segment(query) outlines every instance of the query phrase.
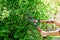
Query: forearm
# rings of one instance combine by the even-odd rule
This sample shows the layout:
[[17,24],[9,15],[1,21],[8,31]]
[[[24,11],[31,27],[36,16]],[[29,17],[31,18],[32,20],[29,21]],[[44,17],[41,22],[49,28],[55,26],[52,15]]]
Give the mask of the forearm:
[[55,20],[51,21],[47,20],[40,20],[40,22],[47,23],[53,23],[59,27],[60,27],[60,21]]
[[57,25],[59,28],[60,26],[60,21],[56,21],[55,19],[54,24]]
[[55,30],[57,31],[51,31],[47,32],[47,35],[50,36],[59,36],[60,35],[59,30]]

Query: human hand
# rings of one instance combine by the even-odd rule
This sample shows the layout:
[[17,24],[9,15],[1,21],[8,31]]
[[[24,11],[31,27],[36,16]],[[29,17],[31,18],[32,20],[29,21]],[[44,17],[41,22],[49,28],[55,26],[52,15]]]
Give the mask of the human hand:
[[56,21],[53,19],[49,19],[51,20],[40,20],[40,22],[47,23],[54,23]]
[[51,20],[47,20],[46,23],[54,23],[56,21],[53,19],[49,19]]
[[47,36],[47,32],[46,31],[42,31],[41,34],[42,37],[46,37]]

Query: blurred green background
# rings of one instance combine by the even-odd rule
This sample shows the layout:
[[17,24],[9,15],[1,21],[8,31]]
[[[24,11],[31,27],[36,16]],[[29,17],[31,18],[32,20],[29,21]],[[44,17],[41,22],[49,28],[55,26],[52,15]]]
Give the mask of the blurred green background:
[[[47,20],[52,18],[56,18],[55,17],[51,15],[55,15],[57,13],[57,9],[60,5],[59,1],[57,0],[0,0],[0,40],[43,40],[43,38],[41,36],[39,32],[38,32],[36,28],[35,29],[32,22],[28,22],[26,19],[26,17],[30,17],[28,16],[30,15],[34,17],[34,19],[38,20],[37,19],[43,20]],[[51,26],[51,25],[44,23],[38,23],[38,26],[43,30],[47,31],[47,29],[46,28],[50,26]],[[52,40],[52,37],[49,36],[45,39],[44,40]],[[51,16],[52,16],[52,17],[51,18]]]

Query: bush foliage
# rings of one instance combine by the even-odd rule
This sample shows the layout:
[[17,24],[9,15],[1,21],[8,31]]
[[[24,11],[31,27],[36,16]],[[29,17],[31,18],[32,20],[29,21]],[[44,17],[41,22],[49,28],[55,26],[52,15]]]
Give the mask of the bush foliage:
[[[48,8],[47,5],[46,5],[40,0],[0,0],[0,40],[42,40],[42,38],[39,33],[36,29],[35,27],[34,29],[33,23],[26,20],[26,17],[29,17],[29,15],[33,16],[35,20],[36,19],[37,20],[38,19],[45,20],[49,18],[47,14],[48,9],[46,8]],[[46,26],[41,23],[40,24],[40,29],[42,24],[44,26]],[[41,29],[43,29],[43,30],[47,27],[45,27]]]

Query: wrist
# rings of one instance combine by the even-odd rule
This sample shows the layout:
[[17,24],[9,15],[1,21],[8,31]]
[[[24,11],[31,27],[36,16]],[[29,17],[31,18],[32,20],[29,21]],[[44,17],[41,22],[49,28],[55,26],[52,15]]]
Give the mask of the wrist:
[[54,20],[54,23],[56,23],[56,20]]

